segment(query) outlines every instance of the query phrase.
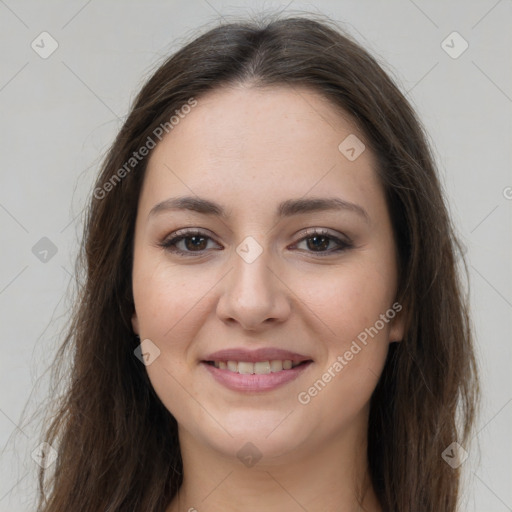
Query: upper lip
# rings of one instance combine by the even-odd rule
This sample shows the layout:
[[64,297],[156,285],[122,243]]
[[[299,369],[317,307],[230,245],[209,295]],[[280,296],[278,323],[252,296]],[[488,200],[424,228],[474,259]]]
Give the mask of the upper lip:
[[253,350],[249,350],[241,348],[231,348],[217,351],[210,354],[203,361],[232,361],[253,362],[257,362],[275,360],[290,360],[298,363],[311,360],[310,356],[305,356],[301,354],[277,348],[261,348]]

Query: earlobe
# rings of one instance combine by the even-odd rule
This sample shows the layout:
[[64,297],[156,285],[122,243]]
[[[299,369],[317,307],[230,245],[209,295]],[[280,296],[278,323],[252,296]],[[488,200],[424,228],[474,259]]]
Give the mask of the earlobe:
[[389,342],[401,342],[404,338],[405,334],[405,330],[406,316],[404,310],[400,309],[392,320],[389,335]]
[[132,326],[133,332],[137,335],[139,335],[139,329],[138,318],[136,312],[134,312],[131,319]]

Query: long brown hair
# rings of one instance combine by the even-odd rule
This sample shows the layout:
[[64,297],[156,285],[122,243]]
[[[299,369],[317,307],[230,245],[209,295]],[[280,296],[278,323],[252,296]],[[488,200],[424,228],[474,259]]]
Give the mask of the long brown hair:
[[202,34],[167,59],[143,86],[104,162],[87,210],[82,247],[77,261],[79,293],[69,327],[54,364],[55,375],[64,368],[64,353],[73,351],[69,382],[45,429],[44,440],[59,451],[55,464],[39,471],[39,512],[164,511],[182,484],[182,467],[176,421],[154,392],[145,369],[133,352],[140,342],[133,333],[130,319],[134,309],[131,280],[135,218],[147,157],[127,168],[131,155],[153,138],[155,128],[169,123],[172,113],[211,90],[231,84],[306,86],[318,92],[351,116],[363,133],[378,162],[378,173],[385,193],[394,231],[400,263],[397,299],[403,306],[407,321],[405,340],[391,344],[385,367],[371,400],[368,430],[368,465],[375,490],[383,510],[397,512],[455,512],[459,495],[459,472],[444,461],[441,454],[454,440],[465,446],[473,425],[478,395],[478,385],[467,299],[459,269],[458,242],[448,212],[426,136],[409,103],[374,58],[330,21],[309,15],[222,23]]

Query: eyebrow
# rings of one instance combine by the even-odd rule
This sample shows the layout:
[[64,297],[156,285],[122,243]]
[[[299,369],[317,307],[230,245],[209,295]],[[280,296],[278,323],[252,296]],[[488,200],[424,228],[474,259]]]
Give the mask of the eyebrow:
[[[326,198],[302,198],[285,200],[279,204],[276,213],[276,218],[283,218],[308,213],[332,210],[338,211],[345,210],[353,212],[359,215],[367,222],[369,222],[369,216],[365,209],[359,205],[342,199],[337,197],[330,197]],[[201,214],[217,216],[223,219],[227,219],[229,215],[221,205],[215,202],[195,196],[183,196],[177,197],[169,198],[155,205],[149,212],[148,217],[151,217],[159,213],[175,210],[184,210],[193,211]]]

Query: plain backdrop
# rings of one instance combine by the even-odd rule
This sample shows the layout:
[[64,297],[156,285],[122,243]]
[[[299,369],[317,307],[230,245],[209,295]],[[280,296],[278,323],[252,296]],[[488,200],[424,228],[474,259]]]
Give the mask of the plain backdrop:
[[464,466],[466,483],[464,511],[503,512],[512,510],[512,445],[510,435],[512,423],[511,331],[512,323],[512,221],[511,127],[512,99],[512,4],[511,0],[431,1],[426,0],[281,2],[225,2],[220,0],[130,1],[28,1],[0,0],[0,214],[1,236],[0,293],[1,334],[0,379],[0,511],[19,512],[34,510],[37,462],[30,456],[37,448],[37,423],[26,423],[21,413],[28,407],[28,415],[48,394],[46,371],[60,343],[60,335],[70,304],[70,288],[81,229],[83,207],[102,159],[120,127],[136,93],[162,59],[196,34],[199,29],[220,19],[265,11],[318,12],[333,18],[379,59],[417,110],[431,138],[453,217],[464,243],[470,271],[470,291],[484,396],[478,430]]

